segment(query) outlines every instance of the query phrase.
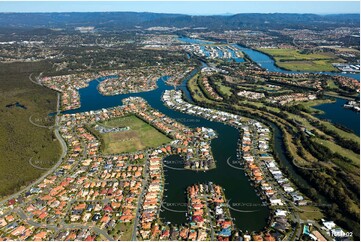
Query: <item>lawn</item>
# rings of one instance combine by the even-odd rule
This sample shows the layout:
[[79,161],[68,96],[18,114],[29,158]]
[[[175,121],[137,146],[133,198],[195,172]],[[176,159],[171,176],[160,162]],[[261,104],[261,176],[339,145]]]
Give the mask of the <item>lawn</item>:
[[292,93],[293,91],[289,89],[285,89],[283,86],[282,89],[277,89],[279,90],[266,86],[265,84],[259,85],[255,84],[251,83],[253,84],[242,84],[238,86],[240,90],[246,90],[256,92],[263,92],[273,94],[282,94]]
[[360,137],[355,134],[351,132],[347,132],[338,128],[329,122],[321,120],[321,123],[326,126],[327,129],[334,131],[343,138],[352,140],[358,143],[360,143]]
[[324,113],[323,111],[313,107],[319,105],[323,104],[335,102],[334,100],[328,99],[316,99],[318,100],[313,100],[304,102],[297,104],[303,106],[308,113],[315,114],[315,113],[320,114]]
[[358,93],[352,94],[350,95],[349,93],[348,96],[345,96],[334,91],[325,91],[324,94],[326,96],[334,97],[348,100],[354,100],[354,98],[358,97]]
[[266,104],[262,102],[247,100],[246,100],[239,101],[239,104],[242,105],[252,105],[258,107],[256,108],[261,108],[266,107],[266,109],[274,112],[280,112],[280,109],[276,107],[269,106]]
[[331,123],[323,120],[320,120],[316,118],[310,114],[306,113],[303,112],[304,115],[307,116],[308,121],[309,120],[316,120],[320,121],[322,125],[324,125],[327,129],[335,132],[341,137],[347,139],[349,139],[355,142],[360,143],[360,137],[355,134],[351,132],[347,132],[338,128]]
[[298,209],[302,210],[299,212],[300,218],[300,219],[305,220],[319,220],[323,218],[324,218],[324,216],[320,210],[320,209],[314,206],[303,206]]
[[144,149],[157,147],[163,144],[169,143],[172,140],[156,129],[154,127],[135,116],[131,114],[131,116],[122,117],[113,119],[100,124],[109,127],[129,127],[130,129],[125,131],[105,133],[103,134],[98,134],[103,140],[102,150],[104,154],[115,154],[120,153],[133,152]]
[[249,104],[257,107],[258,108],[264,107],[265,105],[261,102],[251,101],[247,100],[243,100],[238,102],[240,103],[238,104],[245,104],[245,105]]
[[127,223],[119,222],[114,228],[111,234],[115,239],[116,240],[128,241],[132,240],[132,235],[133,231],[134,219],[131,223]]
[[356,49],[348,48],[336,47],[328,46],[328,48],[331,48],[341,52],[354,52],[354,54],[359,54],[360,51]]
[[232,91],[231,93],[232,88],[227,86],[223,85],[221,81],[219,81],[215,82],[215,83],[219,89],[220,93],[224,96],[228,96],[228,97],[232,95]]
[[289,61],[281,62],[276,60],[277,65],[281,67],[289,70],[298,71],[319,72],[317,71],[338,71],[332,65],[332,61],[330,60],[307,61]]
[[276,49],[260,48],[258,50],[267,54],[271,56],[275,59],[277,65],[283,68],[295,71],[337,71],[337,69],[332,66],[332,63],[339,62],[343,62],[338,57],[331,53],[320,53],[322,52],[317,53],[303,54],[299,50],[291,49]]
[[329,79],[331,80],[327,80],[327,87],[331,89],[340,89],[338,87],[333,80]]
[[331,141],[315,138],[314,140],[318,143],[327,147],[333,152],[337,153],[352,160],[352,164],[358,167],[359,167],[360,163],[360,155],[355,153],[352,151],[348,149],[346,149],[338,145]]

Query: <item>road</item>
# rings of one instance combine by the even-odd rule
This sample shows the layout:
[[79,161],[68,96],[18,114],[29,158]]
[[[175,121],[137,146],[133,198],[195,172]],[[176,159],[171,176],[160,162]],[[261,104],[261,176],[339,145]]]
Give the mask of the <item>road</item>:
[[215,234],[213,224],[212,217],[210,213],[210,207],[208,203],[208,199],[209,197],[210,196],[206,195],[201,196],[203,197],[206,204],[207,215],[210,221],[210,228],[211,232],[210,239],[211,241],[215,241],[215,236],[214,236]]
[[62,153],[59,159],[55,165],[50,169],[43,174],[43,175],[33,182],[26,187],[0,201],[0,206],[7,202],[8,200],[16,198],[23,193],[29,190],[34,186],[42,182],[46,177],[52,173],[59,167],[67,153],[67,146],[65,142],[61,136],[59,132],[59,118],[58,114],[60,113],[60,108],[59,110],[60,104],[60,95],[58,92],[57,114],[55,122],[54,134],[59,141],[61,145],[62,149]]
[[111,241],[115,240],[109,235],[108,235],[106,231],[95,226],[91,226],[79,224],[65,224],[63,221],[59,226],[55,225],[41,224],[35,221],[28,217],[27,216],[21,209],[18,208],[14,210],[19,216],[22,220],[35,227],[37,227],[49,229],[53,230],[57,232],[63,229],[85,229],[85,230],[89,229],[93,230],[96,234],[104,236],[107,240]]
[[143,202],[143,198],[145,194],[144,194],[146,190],[145,188],[148,186],[149,168],[149,154],[147,153],[145,161],[145,170],[144,168],[145,175],[142,184],[142,191],[139,196],[137,204],[136,213],[134,221],[133,229],[132,234],[132,241],[136,241],[137,230],[137,226],[139,223],[139,219],[141,206]]
[[[256,157],[256,162],[257,162],[261,171],[265,176],[266,174],[266,181],[272,185],[274,190],[276,190],[278,194],[285,203],[284,209],[286,209],[288,213],[289,212],[291,220],[296,223],[302,227],[300,219],[299,214],[296,210],[302,210],[296,206],[293,201],[289,200],[285,192],[280,186],[272,177],[272,175],[268,170],[265,165],[264,165],[260,162],[259,155],[255,153],[252,154]],[[295,227],[294,227],[292,232],[288,233],[284,238],[283,240],[285,241],[292,240],[300,238],[302,230],[302,229]],[[257,147],[257,142],[259,139],[258,133],[254,127],[250,129],[252,132],[254,139],[252,139],[253,151],[254,153],[254,148]],[[305,168],[308,169],[314,169],[312,168]],[[301,167],[299,168],[306,169],[302,167]]]

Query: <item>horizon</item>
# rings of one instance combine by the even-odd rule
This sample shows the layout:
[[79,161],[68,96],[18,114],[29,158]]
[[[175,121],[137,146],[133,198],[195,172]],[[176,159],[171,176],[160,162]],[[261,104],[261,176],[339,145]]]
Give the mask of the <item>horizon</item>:
[[190,2],[188,1],[178,2],[153,1],[115,2],[77,1],[79,2],[61,1],[30,1],[20,2],[0,2],[1,13],[86,13],[109,12],[124,12],[147,13],[178,14],[201,16],[219,15],[254,14],[312,14],[321,15],[344,14],[360,14],[360,1],[313,1],[298,2],[288,1],[253,1],[255,2],[237,1],[220,2],[212,1]]
[[61,12],[57,11],[47,12],[1,12],[0,10],[0,14],[54,14],[62,14],[66,13],[70,14],[75,13],[85,13],[83,14],[90,13],[138,13],[143,14],[141,13],[162,14],[171,14],[178,15],[199,16],[231,16],[243,14],[266,14],[264,15],[270,14],[268,15],[277,14],[288,14],[309,15],[321,15],[319,16],[326,15],[351,15],[360,14],[358,13],[316,13],[306,12],[302,13],[290,12],[287,13],[283,12],[271,12],[267,13],[257,12],[253,12],[241,13],[243,12],[235,13],[230,13],[208,14],[198,14],[176,13],[160,12],[138,11],[77,11]]

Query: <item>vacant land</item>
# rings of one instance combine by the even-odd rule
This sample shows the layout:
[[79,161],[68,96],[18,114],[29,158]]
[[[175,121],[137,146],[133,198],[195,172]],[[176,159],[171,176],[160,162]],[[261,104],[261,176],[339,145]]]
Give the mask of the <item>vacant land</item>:
[[99,134],[103,141],[103,145],[102,149],[103,153],[108,154],[124,153],[129,152],[134,152],[139,150],[143,150],[147,148],[153,147],[157,147],[163,144],[169,143],[172,140],[147,123],[133,115],[129,116],[113,119],[101,124],[108,127],[128,127],[131,129],[124,131]]
[[[30,115],[35,123],[43,125],[54,125],[54,120],[48,119],[48,113],[54,112],[56,108],[57,96],[55,92],[35,84],[29,81],[29,75],[34,72],[36,75],[50,67],[45,62],[34,62],[30,63],[22,63],[0,64],[0,152],[0,198],[10,194],[39,177],[45,170],[34,167],[28,161],[32,158],[32,163],[41,168],[49,168],[59,159],[61,148],[51,129],[38,127],[29,122]],[[18,102],[18,106],[5,107],[8,105],[16,103]]]
[[276,49],[260,48],[258,50],[267,54],[271,56],[275,59],[277,66],[290,70],[297,71],[317,71],[315,72],[324,71],[337,71],[337,69],[332,66],[332,63],[341,62],[343,61],[331,53],[314,53],[306,54],[302,53],[298,50],[292,49]]
[[324,218],[324,214],[321,212],[319,208],[311,206],[302,206],[302,208],[298,210],[301,212],[299,214],[301,219],[305,220],[309,219],[310,220],[322,220],[320,219]]
[[131,241],[132,239],[132,235],[133,231],[134,221],[131,223],[118,223],[115,227],[111,234],[114,238],[118,238],[115,240],[127,241]]

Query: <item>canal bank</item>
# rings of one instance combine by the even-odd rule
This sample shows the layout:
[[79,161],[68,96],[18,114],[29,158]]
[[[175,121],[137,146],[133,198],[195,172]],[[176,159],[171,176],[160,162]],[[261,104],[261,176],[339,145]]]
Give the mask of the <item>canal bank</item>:
[[332,103],[328,103],[315,106],[313,108],[321,110],[325,113],[321,114],[316,114],[315,116],[320,119],[324,119],[333,123],[337,125],[340,125],[355,133],[356,135],[360,136],[360,113],[350,109],[344,108],[344,103],[345,105],[348,101],[343,99],[337,98],[335,98],[336,102]]
[[[62,113],[75,113],[94,110],[122,105],[121,100],[128,97],[136,96],[144,98],[152,108],[156,109],[179,122],[192,128],[201,127],[212,128],[217,133],[218,137],[211,142],[212,151],[215,159],[217,168],[206,172],[198,172],[187,170],[176,170],[165,167],[165,183],[164,204],[171,204],[170,208],[173,210],[184,210],[183,204],[187,202],[184,192],[187,187],[195,183],[209,182],[210,181],[223,187],[227,198],[240,207],[236,208],[245,212],[230,211],[237,227],[244,230],[255,231],[262,230],[267,224],[269,214],[269,210],[261,201],[242,170],[238,170],[231,167],[227,164],[227,159],[235,160],[237,152],[237,144],[240,134],[236,128],[220,123],[207,120],[199,117],[181,113],[170,109],[163,105],[161,100],[161,96],[165,90],[169,90],[174,88],[165,84],[167,77],[162,77],[157,82],[158,89],[147,92],[124,94],[113,96],[103,96],[97,91],[97,86],[104,78],[91,81],[88,87],[79,90],[81,103],[81,107],[78,109],[66,111]],[[174,212],[164,209],[160,216],[166,221],[169,221],[175,224],[185,223],[185,212]],[[187,90],[184,85],[181,90]]]
[[[185,207],[186,202],[185,189],[189,186],[195,183],[206,183],[210,181],[223,187],[227,198],[233,204],[238,204],[237,211],[231,209],[231,214],[237,227],[243,230],[256,231],[260,231],[266,226],[269,215],[269,210],[262,202],[256,193],[250,182],[243,171],[230,166],[227,161],[230,159],[236,161],[237,153],[237,145],[240,135],[238,130],[232,127],[217,122],[213,122],[199,117],[181,113],[170,109],[164,106],[161,98],[162,92],[174,88],[165,84],[167,77],[162,77],[157,82],[158,89],[147,92],[124,94],[113,96],[102,96],[97,89],[98,84],[105,78],[95,80],[89,83],[89,87],[79,90],[81,103],[81,108],[64,112],[65,113],[74,113],[107,108],[115,106],[122,105],[121,100],[125,98],[135,96],[144,98],[152,107],[183,124],[193,128],[198,127],[212,128],[218,134],[218,138],[214,139],[211,144],[214,157],[217,162],[217,168],[207,172],[196,172],[188,170],[182,170],[183,165],[164,167],[165,179],[164,207],[160,216],[166,221],[169,221],[174,224],[180,224],[186,222],[186,211]],[[186,82],[198,71],[194,71],[185,79],[180,87],[189,101],[193,100],[186,87]],[[284,150],[282,150],[282,135],[275,139],[275,153],[284,155]],[[286,158],[280,160],[294,173],[294,170],[291,164]],[[297,178],[296,173],[292,174]]]

